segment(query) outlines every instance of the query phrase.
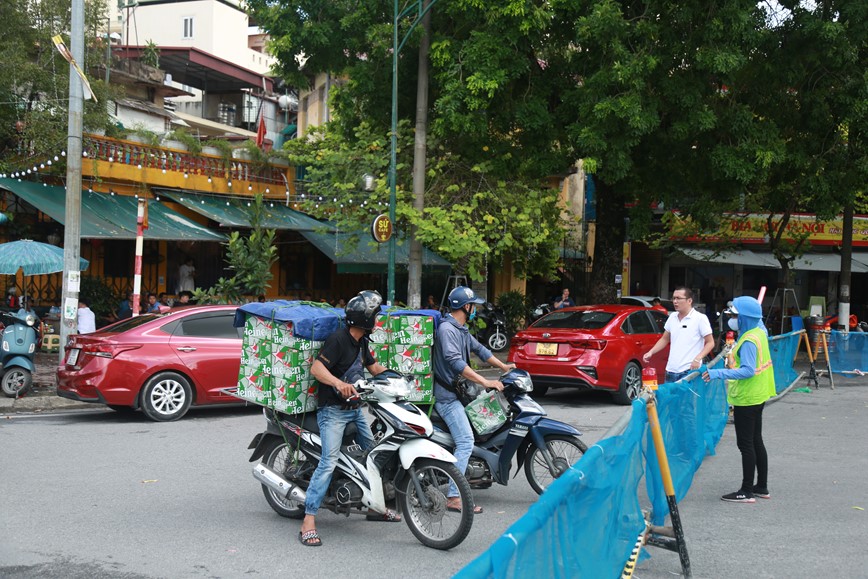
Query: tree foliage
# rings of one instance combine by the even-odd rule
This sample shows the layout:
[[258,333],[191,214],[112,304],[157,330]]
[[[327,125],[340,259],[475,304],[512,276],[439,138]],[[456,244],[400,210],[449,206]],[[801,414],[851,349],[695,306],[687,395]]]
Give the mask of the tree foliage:
[[263,228],[264,206],[262,195],[257,193],[248,211],[251,227],[250,231],[245,237],[236,231],[232,232],[226,245],[227,249],[225,260],[233,275],[228,278],[219,278],[215,285],[206,290],[196,289],[193,297],[200,303],[241,303],[246,296],[256,296],[265,294],[273,277],[271,269],[277,258],[277,248],[274,244],[275,230]]
[[[50,39],[60,33],[69,44],[70,16],[70,4],[68,0],[0,0],[0,5],[7,33],[0,36],[0,168],[18,160],[55,154],[66,146],[68,115],[69,65],[57,51]],[[104,2],[90,1],[85,4],[85,60],[81,65],[84,70],[88,70],[88,66],[103,62],[105,57],[105,41],[100,35],[106,21],[106,6]],[[86,130],[103,129],[111,124],[105,103],[119,94],[119,88],[106,86],[102,80],[89,79],[99,102],[85,101],[83,122]]]
[[[621,270],[621,243],[627,233],[634,239],[646,236],[652,227],[651,202],[660,201],[689,215],[700,229],[717,229],[723,211],[736,210],[786,214],[802,209],[828,216],[855,199],[866,181],[865,134],[868,6],[862,0],[762,3],[753,0],[679,1],[560,0],[551,2],[512,0],[440,0],[433,11],[431,55],[431,132],[448,184],[432,196],[431,218],[421,224],[420,237],[429,235],[450,207],[472,228],[448,231],[457,249],[486,249],[487,239],[476,235],[474,214],[512,221],[511,209],[531,209],[522,199],[543,203],[518,185],[546,175],[558,175],[580,158],[597,183],[597,236],[589,299],[606,302],[615,298],[614,276]],[[374,127],[386,127],[389,112],[391,8],[384,0],[368,2],[250,0],[256,17],[274,37],[272,47],[287,78],[302,80],[307,72],[328,71],[348,78],[333,100],[344,136],[363,118]],[[399,109],[407,119],[414,108],[413,39],[401,54]],[[487,186],[481,198],[474,177],[483,175]],[[802,250],[796,247],[777,247],[777,254]],[[506,208],[490,201],[501,198]]]

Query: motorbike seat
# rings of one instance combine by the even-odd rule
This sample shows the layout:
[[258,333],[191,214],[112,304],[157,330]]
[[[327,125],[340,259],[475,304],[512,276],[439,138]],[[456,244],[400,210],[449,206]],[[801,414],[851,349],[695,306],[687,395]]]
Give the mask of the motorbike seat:
[[[286,419],[290,422],[308,431],[319,435],[320,432],[317,420],[317,413],[314,411],[298,414],[286,415]],[[357,433],[357,429],[356,424],[352,423],[346,426],[344,433],[344,444],[349,444],[354,440]]]

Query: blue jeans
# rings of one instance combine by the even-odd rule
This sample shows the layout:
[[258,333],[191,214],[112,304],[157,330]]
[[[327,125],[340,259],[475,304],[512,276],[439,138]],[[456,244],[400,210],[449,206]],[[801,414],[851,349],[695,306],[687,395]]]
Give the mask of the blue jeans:
[[305,514],[315,516],[326,494],[340,454],[345,428],[351,423],[355,423],[357,430],[356,441],[365,451],[374,445],[374,437],[361,409],[351,410],[343,410],[334,405],[328,405],[319,409],[317,413],[317,422],[319,427],[322,450],[321,459],[312,477],[307,490],[305,505]]
[[665,374],[665,383],[673,383],[683,378],[689,374],[694,371],[689,369],[682,372],[677,372],[675,373],[667,371]]
[[[457,399],[447,402],[436,402],[435,407],[438,413],[446,423],[455,444],[454,455],[456,459],[456,466],[460,473],[464,476],[474,445],[474,434],[463,405]],[[447,495],[449,497],[459,497],[459,492],[454,483],[450,483]]]

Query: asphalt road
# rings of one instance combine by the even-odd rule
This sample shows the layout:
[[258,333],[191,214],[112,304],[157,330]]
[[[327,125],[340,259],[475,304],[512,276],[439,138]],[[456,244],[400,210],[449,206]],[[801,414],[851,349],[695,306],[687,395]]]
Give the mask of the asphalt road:
[[[465,542],[448,553],[427,549],[412,536],[405,524],[377,523],[323,512],[317,521],[325,544],[319,549],[303,548],[296,540],[298,522],[279,517],[268,506],[250,472],[247,445],[264,423],[255,409],[195,409],[180,422],[162,424],[98,409],[56,414],[19,414],[0,418],[0,460],[4,493],[0,497],[0,576],[7,577],[372,577],[449,577],[487,548],[537,498],[522,475],[508,485],[477,492],[477,502],[485,507]],[[835,392],[824,382],[820,391],[790,394],[766,410],[765,430],[771,463],[771,500],[752,505],[723,504],[718,497],[738,485],[740,465],[731,425],[726,430],[715,457],[707,458],[681,508],[694,577],[768,577],[867,576],[863,539],[868,529],[868,510],[868,470],[868,383],[863,379],[837,380]],[[625,410],[603,394],[558,391],[541,400],[551,415],[580,428],[588,445],[594,443]],[[653,549],[651,560],[640,565],[634,577],[671,577],[681,572],[676,554]]]

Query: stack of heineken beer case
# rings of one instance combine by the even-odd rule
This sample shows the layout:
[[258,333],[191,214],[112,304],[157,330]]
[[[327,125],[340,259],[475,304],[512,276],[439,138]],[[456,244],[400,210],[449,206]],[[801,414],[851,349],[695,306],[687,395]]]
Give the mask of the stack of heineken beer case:
[[377,317],[375,327],[370,337],[371,346],[377,361],[387,368],[405,375],[411,375],[415,383],[415,390],[407,399],[412,402],[422,404],[429,404],[433,402],[433,377],[432,354],[434,339],[434,318],[423,311],[394,313],[384,312]]
[[241,398],[289,414],[295,414],[315,410],[317,406],[317,383],[310,373],[311,366],[324,342],[294,336],[292,323],[266,319],[247,313],[245,322],[237,394]]

